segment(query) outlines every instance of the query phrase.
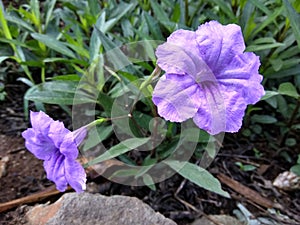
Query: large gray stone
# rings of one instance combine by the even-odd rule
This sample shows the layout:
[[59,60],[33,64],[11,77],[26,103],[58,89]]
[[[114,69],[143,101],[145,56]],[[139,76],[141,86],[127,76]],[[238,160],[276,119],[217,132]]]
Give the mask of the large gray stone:
[[115,225],[177,225],[174,221],[166,218],[161,214],[155,211],[149,206],[144,203],[140,200],[134,197],[120,196],[112,196],[108,197],[97,194],[84,193],[80,194],[72,193],[66,193],[58,201],[50,205],[39,205],[31,209],[26,215],[30,225],[41,225],[45,224],[50,225]]

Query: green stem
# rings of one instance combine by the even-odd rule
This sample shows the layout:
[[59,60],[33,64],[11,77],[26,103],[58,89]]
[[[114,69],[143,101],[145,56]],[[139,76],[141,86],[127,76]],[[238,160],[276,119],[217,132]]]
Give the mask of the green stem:
[[139,89],[141,91],[147,86],[152,83],[154,77],[159,76],[161,72],[161,70],[157,65],[151,74],[141,85]]

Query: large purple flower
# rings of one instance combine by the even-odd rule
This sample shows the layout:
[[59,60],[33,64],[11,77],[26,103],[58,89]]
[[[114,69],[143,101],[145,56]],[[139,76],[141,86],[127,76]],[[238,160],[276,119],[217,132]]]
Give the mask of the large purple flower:
[[79,193],[86,189],[86,175],[83,167],[75,160],[78,156],[78,151],[77,147],[85,137],[86,133],[85,129],[77,130],[76,133],[72,132],[65,128],[63,122],[55,121],[43,112],[30,112],[32,128],[29,128],[22,133],[22,135],[25,139],[26,148],[39,159],[44,160],[44,167],[47,174],[47,178],[55,182],[56,186],[59,191],[65,191],[68,184]]
[[244,52],[245,48],[243,36],[240,27],[234,24],[222,25],[216,21],[212,21],[199,26],[198,31],[177,30],[168,37],[167,42],[159,46],[156,51],[157,61],[158,66],[166,72],[159,80],[153,92],[153,102],[157,106],[159,115],[170,121],[177,122],[181,122],[191,118],[199,128],[203,129],[213,135],[222,132],[236,132],[240,129],[245,110],[248,104],[255,104],[264,94],[264,90],[261,84],[262,77],[258,72],[260,64],[259,57],[250,52]]

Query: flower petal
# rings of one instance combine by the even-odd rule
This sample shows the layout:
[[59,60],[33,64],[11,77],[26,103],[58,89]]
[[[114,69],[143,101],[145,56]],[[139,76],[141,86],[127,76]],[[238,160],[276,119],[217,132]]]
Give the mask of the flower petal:
[[51,138],[57,148],[59,148],[64,139],[64,137],[68,134],[72,132],[67,129],[66,129],[63,123],[59,121],[53,121],[50,125],[49,132],[48,136]]
[[36,112],[30,111],[30,119],[33,130],[34,129],[40,132],[40,133],[47,134],[49,129],[50,124],[54,121],[53,119],[48,116],[48,115],[41,111],[40,112]]
[[195,32],[183,30],[178,30],[173,33],[170,36],[167,40],[167,42],[159,46],[156,51],[157,63],[161,69],[165,70],[166,73],[182,75],[187,74],[192,75],[196,73],[197,67],[196,63],[199,59],[199,54],[196,53],[197,49],[197,45],[196,41]]
[[222,75],[219,75],[218,78],[220,84],[226,86],[226,90],[238,90],[244,98],[247,104],[253,104],[260,100],[261,96],[265,94],[263,86],[260,84],[263,78],[259,73],[258,75],[258,70],[260,65],[259,58],[254,53],[246,52],[241,55],[237,55],[233,58],[231,62],[226,68],[226,70],[222,71]]
[[27,149],[39,159],[45,160],[49,160],[52,154],[55,152],[57,148],[55,146],[53,142],[46,134],[40,133],[36,130],[32,128],[29,128],[23,132],[22,131],[22,135],[25,140],[25,145]]
[[157,105],[159,115],[163,117],[167,120],[174,122],[181,122],[188,119],[193,117],[197,111],[199,106],[199,102],[197,98],[198,89],[198,85],[191,76],[184,75],[186,76],[167,74],[160,78],[154,90],[152,99],[155,105]]
[[201,88],[199,92],[198,99],[200,105],[193,119],[196,125],[200,128],[207,131],[209,134],[213,135],[217,134],[226,130],[226,102],[223,96],[218,84],[214,82],[206,82],[201,84]]
[[83,192],[86,188],[86,174],[84,169],[83,168],[77,161],[69,159],[66,159],[64,162],[65,172],[65,176],[67,180],[67,181],[74,190],[79,193]]
[[[196,114],[193,119],[196,125],[200,128],[205,130],[212,135],[217,134],[221,132],[236,132],[240,129],[242,125],[242,121],[247,104],[246,104],[244,99],[239,92],[226,90],[226,87],[219,86],[218,89],[222,96],[223,103],[221,105],[220,103],[216,104],[211,100],[217,97],[212,97],[216,91],[210,92],[210,95],[206,90],[206,98]],[[219,96],[216,98],[220,98]]]
[[66,158],[74,160],[78,157],[78,151],[76,142],[74,140],[73,133],[71,132],[65,136],[63,141],[60,146],[60,152],[65,155]]
[[67,180],[65,176],[65,167],[64,162],[65,158],[63,154],[62,154],[57,150],[52,156],[49,160],[44,161],[44,167],[47,174],[47,178],[52,181],[55,182],[56,186],[57,189],[62,192],[66,190],[68,184]]
[[203,59],[207,64],[216,76],[217,80],[222,75],[222,71],[226,70],[232,59],[234,57],[239,54],[242,54],[245,48],[243,36],[241,30],[239,26],[234,24],[225,25],[225,26],[216,21],[211,21],[198,27],[198,29],[196,32],[196,37],[200,54]]

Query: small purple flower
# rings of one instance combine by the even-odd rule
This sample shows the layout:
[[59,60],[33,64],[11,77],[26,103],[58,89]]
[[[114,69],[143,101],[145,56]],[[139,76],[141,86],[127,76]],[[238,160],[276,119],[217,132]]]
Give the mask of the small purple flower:
[[234,24],[222,25],[216,21],[211,21],[198,27],[197,31],[177,30],[168,37],[167,42],[159,46],[156,51],[157,61],[158,66],[167,72],[159,79],[153,93],[153,102],[157,106],[159,115],[173,122],[182,122],[191,118],[198,127],[205,130],[212,135],[222,132],[236,132],[240,129],[247,104],[255,104],[264,94],[263,86],[260,84],[262,77],[258,72],[260,64],[259,57],[251,52],[244,52],[245,48],[244,40],[240,27]]
[[55,121],[43,112],[30,112],[30,116],[32,128],[29,128],[22,133],[23,138],[25,138],[25,144],[27,149],[39,159],[44,160],[44,167],[47,174],[47,178],[55,183],[58,190],[62,192],[66,190],[68,184],[79,193],[86,189],[86,175],[83,167],[75,160],[78,156],[78,151],[77,147],[83,140],[86,134],[85,129],[80,129],[74,132],[72,132],[65,128],[63,122]]

